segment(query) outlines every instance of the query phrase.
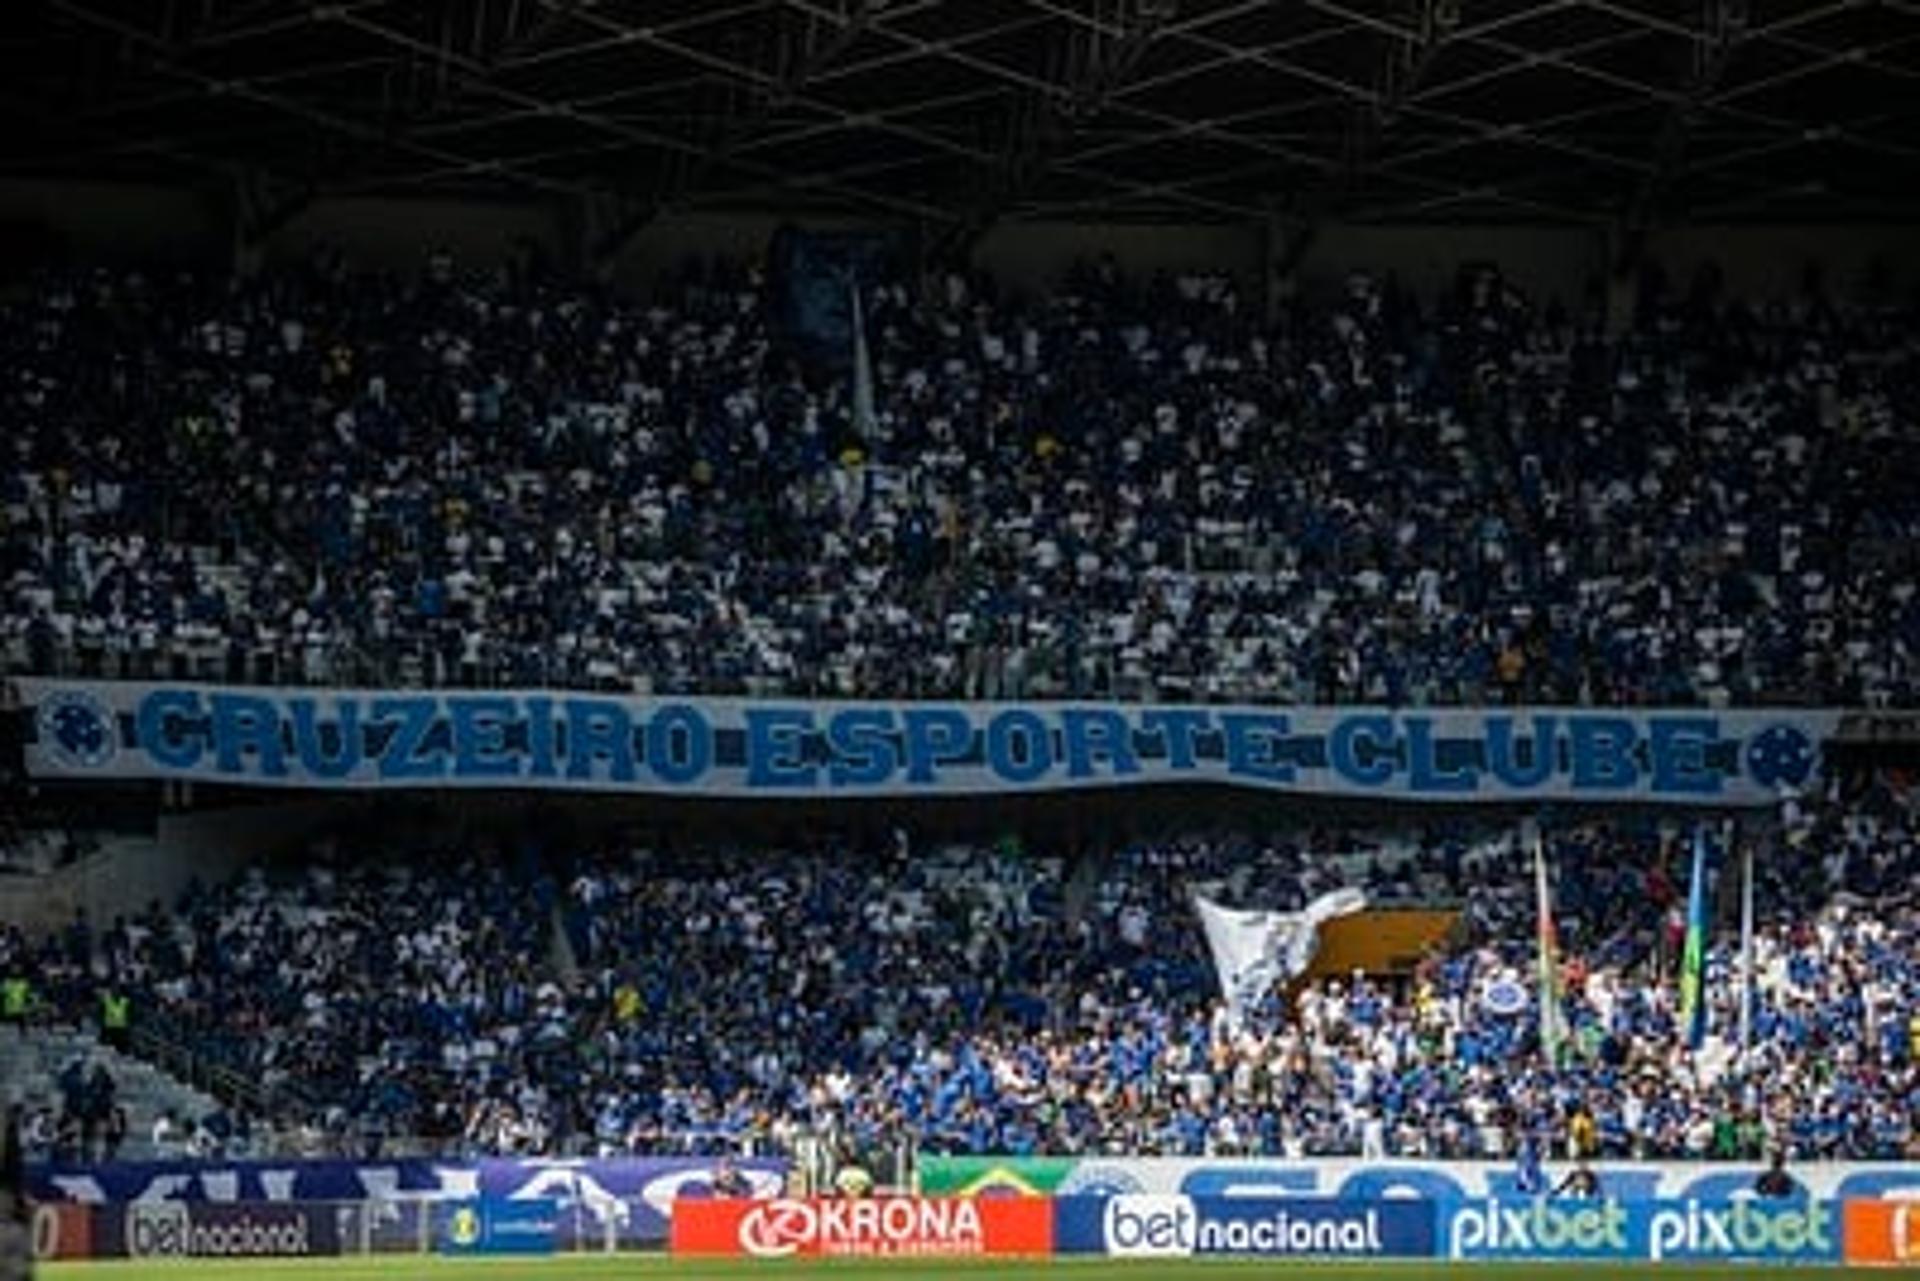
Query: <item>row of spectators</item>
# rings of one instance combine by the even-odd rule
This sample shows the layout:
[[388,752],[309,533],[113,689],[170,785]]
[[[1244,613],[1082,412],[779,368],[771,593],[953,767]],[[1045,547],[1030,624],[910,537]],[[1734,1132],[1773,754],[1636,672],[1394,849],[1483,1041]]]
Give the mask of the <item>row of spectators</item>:
[[[1565,964],[1568,1050],[1550,1065],[1536,1035],[1531,856],[1509,837],[1440,829],[1379,844],[1374,855],[1343,834],[1150,840],[1072,866],[1015,843],[916,851],[904,836],[878,850],[843,841],[737,851],[610,848],[581,853],[440,855],[385,849],[316,866],[281,884],[256,874],[165,911],[36,945],[11,937],[4,960],[56,990],[104,969],[174,1033],[263,1087],[271,1123],[305,1127],[307,1144],[414,1135],[439,1148],[522,1153],[780,1149],[811,1135],[860,1152],[904,1143],[957,1152],[1358,1154],[1509,1158],[1527,1138],[1597,1156],[1665,1156],[1920,1157],[1920,896],[1920,818],[1910,793],[1881,783],[1859,796],[1807,804],[1762,851],[1751,1045],[1739,1046],[1735,935],[1724,915],[1708,955],[1709,1042],[1697,1055],[1681,1045],[1674,982],[1685,881],[1684,835],[1637,820],[1555,825],[1547,836]],[[1324,976],[1264,1002],[1237,1028],[1224,1015],[1187,898],[1197,885],[1241,902],[1293,907],[1346,878],[1380,901],[1453,899],[1463,905],[1463,935],[1406,977]],[[1725,870],[1715,899],[1731,904],[1736,876]]]
[[324,257],[246,278],[99,271],[50,277],[1,304],[0,648],[8,668],[284,682],[571,685],[681,691],[890,696],[1062,696],[1437,703],[1529,698],[1594,704],[1779,701],[1913,704],[1920,622],[1916,564],[1920,328],[1911,309],[1846,310],[1817,297],[1758,307],[1705,296],[1648,308],[1624,331],[1522,299],[1487,268],[1438,301],[1356,274],[1343,295],[1263,318],[1221,277],[1129,281],[1095,263],[1043,297],[1008,300],[979,278],[872,288],[873,415],[858,422],[848,377],[804,366],[772,320],[759,272],[725,263],[690,271],[648,302],[526,275],[464,274],[442,258],[416,279],[366,274]]

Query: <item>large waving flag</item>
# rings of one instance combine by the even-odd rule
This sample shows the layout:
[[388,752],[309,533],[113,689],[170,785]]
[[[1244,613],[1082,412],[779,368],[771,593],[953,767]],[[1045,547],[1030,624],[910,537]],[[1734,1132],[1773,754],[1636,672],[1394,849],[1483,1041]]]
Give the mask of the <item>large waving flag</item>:
[[1537,830],[1534,834],[1534,855],[1537,903],[1538,981],[1539,1033],[1543,1055],[1549,1064],[1560,1064],[1567,1036],[1556,929],[1554,924],[1544,849],[1544,838]]
[[1693,859],[1685,937],[1679,973],[1680,997],[1680,1020],[1688,1048],[1697,1050],[1704,1040],[1706,1019],[1703,988],[1707,917],[1706,894],[1706,843],[1703,831],[1696,826],[1693,838]]
[[1297,913],[1226,908],[1197,893],[1194,898],[1233,1026],[1239,1026],[1246,1012],[1274,983],[1298,977],[1306,971],[1318,946],[1319,929],[1323,922],[1364,909],[1367,900],[1362,890],[1345,887],[1318,897]]

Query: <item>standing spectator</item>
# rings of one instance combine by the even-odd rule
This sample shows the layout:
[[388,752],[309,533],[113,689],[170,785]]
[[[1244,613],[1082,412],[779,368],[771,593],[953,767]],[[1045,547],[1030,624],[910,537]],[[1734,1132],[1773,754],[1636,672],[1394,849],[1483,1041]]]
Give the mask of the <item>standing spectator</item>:
[[1597,1174],[1583,1158],[1568,1176],[1555,1190],[1555,1195],[1572,1199],[1595,1200],[1601,1197],[1601,1186]]
[[172,1159],[178,1155],[178,1148],[183,1138],[179,1122],[175,1112],[172,1108],[166,1108],[155,1120],[150,1132],[150,1142],[156,1159],[165,1160]]
[[23,1108],[18,1104],[9,1104],[5,1115],[4,1128],[0,1133],[0,1281],[28,1281],[32,1274],[31,1211],[27,1196],[21,1129]]
[[117,1105],[117,1085],[104,1063],[96,1062],[87,1076],[81,1092],[81,1139],[85,1160],[99,1159],[113,1113]]
[[108,1113],[103,1132],[101,1160],[109,1162],[117,1159],[128,1134],[129,1120],[125,1105],[115,1102]]
[[131,998],[117,983],[110,983],[101,991],[99,1024],[101,1041],[110,1048],[125,1054],[130,1048]]
[[1516,1165],[1515,1180],[1516,1190],[1523,1196],[1531,1197],[1543,1195],[1550,1189],[1541,1161],[1539,1147],[1532,1136],[1522,1137]]
[[23,970],[15,970],[0,981],[0,1021],[12,1026],[20,1036],[24,1036],[29,1022],[34,995],[31,981]]
[[1769,1199],[1785,1199],[1793,1197],[1798,1189],[1792,1177],[1785,1171],[1785,1152],[1776,1148],[1768,1168],[1756,1178],[1753,1189],[1756,1196]]
[[712,1182],[713,1193],[717,1197],[738,1199],[752,1195],[752,1185],[745,1175],[739,1170],[730,1156],[721,1156],[717,1162]]

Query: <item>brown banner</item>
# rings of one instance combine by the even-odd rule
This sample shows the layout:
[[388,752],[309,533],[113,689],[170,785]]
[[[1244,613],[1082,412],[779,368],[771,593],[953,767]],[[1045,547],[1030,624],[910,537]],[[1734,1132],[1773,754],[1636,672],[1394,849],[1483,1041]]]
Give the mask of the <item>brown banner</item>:
[[1330,921],[1321,927],[1319,948],[1308,972],[1310,977],[1348,974],[1355,970],[1380,975],[1411,973],[1423,956],[1447,939],[1456,926],[1460,912],[1450,909],[1373,909]]

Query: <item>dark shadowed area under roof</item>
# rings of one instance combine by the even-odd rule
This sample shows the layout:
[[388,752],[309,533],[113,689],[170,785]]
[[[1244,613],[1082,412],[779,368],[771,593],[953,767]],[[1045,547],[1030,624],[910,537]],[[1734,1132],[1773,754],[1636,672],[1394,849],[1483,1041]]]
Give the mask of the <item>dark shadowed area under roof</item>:
[[903,0],[17,0],[0,39],[6,62],[0,174],[234,182],[258,227],[318,197],[366,193],[541,194],[586,201],[608,227],[640,225],[660,210],[757,209],[906,218],[963,232],[1005,218],[1566,222],[1906,221],[1920,209],[1920,0]]

